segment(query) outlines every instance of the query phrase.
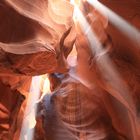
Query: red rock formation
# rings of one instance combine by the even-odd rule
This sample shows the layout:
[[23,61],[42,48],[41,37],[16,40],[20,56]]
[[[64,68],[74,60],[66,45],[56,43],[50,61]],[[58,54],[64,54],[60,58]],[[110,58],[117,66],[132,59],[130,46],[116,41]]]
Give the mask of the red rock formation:
[[70,140],[80,139],[80,137],[84,139],[102,139],[113,140],[111,139],[117,140],[125,138],[121,133],[119,134],[113,127],[113,125],[110,118],[104,105],[104,101],[102,97],[104,93],[103,91],[99,91],[99,89],[90,90],[79,81],[72,76],[68,75],[64,75],[60,74],[58,75],[53,74],[57,77],[54,78],[61,80],[61,82],[60,86],[56,86],[54,90],[52,95],[46,95],[43,99],[42,103],[41,104],[44,113],[43,114],[43,128],[44,128],[47,140],[65,140],[66,138]]
[[[139,74],[140,67],[139,44],[139,36],[133,37],[134,40],[132,40],[115,26],[112,23],[108,17],[102,15],[94,6],[94,8],[86,2],[81,3],[80,7],[91,28],[87,31],[91,30],[95,33],[102,45],[104,52],[97,54],[96,50],[91,49],[91,45],[87,37],[82,30],[78,22],[75,29],[72,18],[73,8],[68,1],[58,0],[1,0],[0,3],[0,139],[5,140],[14,139],[19,140],[20,131],[24,112],[27,98],[30,85],[31,76],[50,73],[49,79],[51,84],[52,95],[45,96],[42,101],[42,108],[44,112],[41,118],[37,120],[36,134],[34,139],[39,140],[43,139],[54,140],[96,139],[115,140],[139,140],[139,114],[140,106],[139,85],[140,81]],[[139,2],[136,0],[120,1],[100,0],[105,4],[111,8],[130,22],[139,29]],[[77,53],[77,65],[69,70],[69,66],[66,60],[73,47],[75,42]],[[106,55],[113,64],[118,75],[113,78],[112,69],[109,69],[110,65],[106,62]],[[118,78],[122,78],[117,82]],[[93,41],[93,46],[95,45]]]
[[[1,73],[12,73],[28,75],[37,75],[46,73],[50,73],[56,71],[66,71],[67,67],[65,64],[65,58],[71,50],[75,36],[73,29],[69,30],[73,25],[72,22],[72,7],[67,4],[70,11],[68,14],[62,16],[62,13],[53,13],[56,11],[51,11],[53,7],[58,5],[55,3],[45,1],[32,1],[32,4],[38,2],[38,8],[41,10],[39,11],[35,5],[31,5],[31,1],[25,1],[21,3],[17,0],[18,1],[4,1],[2,0],[1,3],[1,26],[0,30],[1,34],[0,39],[1,57]],[[52,18],[51,13],[57,17],[56,19]],[[65,54],[64,54],[62,46],[65,45]],[[3,16],[6,20],[2,20]],[[29,6],[33,8],[28,9]],[[66,11],[65,8],[62,12]],[[12,20],[12,25],[10,21],[10,20]],[[67,35],[68,37],[70,39],[67,39]],[[63,22],[61,21],[63,18]]]
[[[114,43],[114,39],[115,37],[119,38],[119,35],[122,33],[111,35],[113,39],[112,43],[109,41],[111,41],[109,37],[108,36],[104,37],[105,40],[99,38],[103,37],[99,34],[101,33],[105,33],[103,28],[102,27],[102,32],[96,33],[96,30],[94,30],[94,24],[91,24],[92,28],[92,29],[96,34],[100,41],[101,39],[102,40],[103,48],[105,43],[105,47],[110,48],[110,50],[107,49],[106,53],[102,55],[95,54],[91,54],[91,49],[86,46],[90,46],[88,41],[86,37],[85,36],[81,34],[77,40],[76,39],[77,43],[78,47],[77,47],[79,62],[82,65],[79,65],[78,72],[83,79],[87,81],[90,85],[93,83],[93,87],[97,87],[102,89],[110,95],[105,95],[101,98],[105,98],[105,104],[109,107],[108,110],[109,111],[112,118],[112,120],[115,126],[118,130],[119,132],[123,132],[129,139],[139,139],[139,123],[137,123],[138,116],[137,116],[139,105],[138,106],[139,101],[138,94],[134,91],[135,87],[133,84],[137,85],[137,89],[139,89],[138,83],[139,75],[137,70],[139,69],[139,63],[140,61],[138,53],[139,53],[139,48],[133,46],[137,44],[134,41],[132,49],[130,44],[126,46],[127,42],[124,39],[124,34],[121,40],[123,39],[125,43],[125,46],[121,47],[113,44]],[[118,95],[119,97],[118,90],[121,94],[122,97],[125,91],[125,97],[123,97],[125,100],[126,96],[129,106],[134,107],[133,110],[134,112],[133,121],[131,117],[130,118],[132,112],[129,112],[127,106],[123,106],[118,102],[121,102],[123,105],[125,101],[121,101],[122,100],[117,97]],[[109,70],[110,64],[108,60],[107,57],[111,60],[114,65],[115,63],[116,72],[120,74],[120,77],[113,77],[115,78],[113,81],[112,69]],[[117,78],[121,78],[120,83],[114,82]],[[124,90],[123,91],[122,84],[124,88],[126,86],[128,91]],[[125,113],[126,119],[125,117],[125,121],[123,117]],[[135,111],[135,106],[137,109],[136,113]],[[107,45],[106,42],[106,37],[107,37]],[[116,112],[118,117],[115,116]],[[92,59],[89,59],[90,55]],[[114,86],[111,85],[116,85],[114,89]],[[112,110],[116,109],[115,112]],[[115,97],[117,99],[112,99]],[[128,136],[128,131],[130,132]],[[105,96],[108,96],[107,99]],[[109,96],[113,96],[110,98]],[[89,61],[90,60],[90,63],[88,63]],[[108,47],[111,46],[113,47]],[[113,107],[112,109],[110,108]]]
[[[17,130],[17,128],[19,128],[21,127],[22,120],[23,114],[25,112],[21,112],[21,108],[24,109],[23,105],[23,102],[27,96],[26,94],[24,95],[19,92],[18,89],[11,89],[10,85],[5,84],[1,82],[0,85],[0,98],[1,96],[0,101],[0,139],[3,140],[7,140],[14,139],[14,136]],[[28,81],[30,81],[29,79],[28,77]],[[26,86],[26,87],[28,90],[27,86]],[[5,79],[6,81],[6,76]],[[20,87],[21,89],[21,84]],[[21,126],[20,127],[19,127],[17,126]],[[27,85],[27,83],[25,84]],[[25,89],[25,85],[24,88]],[[28,83],[29,85],[29,82]]]
[[[65,5],[62,11],[59,10],[60,6],[58,2],[55,2],[42,0],[25,1],[1,0],[0,3],[0,67],[0,77],[2,84],[0,93],[1,101],[1,105],[0,109],[2,110],[0,117],[1,125],[0,135],[0,139],[5,140],[13,139],[18,140],[22,123],[22,119],[24,112],[26,101],[26,99],[21,107],[22,102],[20,98],[28,98],[27,92],[30,86],[30,76],[39,75],[46,73],[57,72],[64,72],[68,70],[68,66],[65,64],[66,58],[71,50],[73,46],[75,39],[75,34],[72,20],[72,16],[73,8],[69,3],[65,2],[61,3],[61,6]],[[65,14],[68,9],[68,14],[62,15],[63,11]],[[6,99],[10,100],[7,103]],[[6,116],[2,116],[3,113]],[[16,122],[18,118],[18,124]],[[53,11],[56,9],[57,11]],[[4,109],[7,108],[7,110]]]

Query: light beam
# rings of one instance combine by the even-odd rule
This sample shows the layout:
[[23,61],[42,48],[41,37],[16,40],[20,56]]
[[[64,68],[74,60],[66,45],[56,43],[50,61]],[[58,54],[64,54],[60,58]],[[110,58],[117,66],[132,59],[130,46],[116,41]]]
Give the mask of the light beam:
[[140,31],[132,25],[129,23],[124,19],[120,16],[118,15],[110,9],[104,5],[99,2],[100,1],[94,0],[88,0],[86,1],[90,3],[88,4],[90,4],[100,12],[102,12],[100,13],[108,17],[109,21],[118,29],[133,42],[136,42],[134,43],[138,45],[136,46],[140,46],[140,41],[139,43],[140,37]]
[[26,108],[24,114],[23,122],[21,131],[20,136],[20,140],[32,140],[34,135],[34,129],[36,122],[36,120],[35,119],[37,106],[36,103],[39,99],[40,94],[40,90],[39,85],[40,87],[41,77],[39,76],[34,76],[32,79],[30,91],[28,97]]
[[[92,30],[90,24],[89,24],[84,16],[76,4],[75,6],[75,14],[77,15],[74,15],[78,21],[84,34],[85,34],[90,44],[91,49],[94,55],[94,53],[95,53],[98,60],[101,58],[102,61],[98,61],[99,63],[98,62],[99,67],[103,68],[105,73],[106,72],[110,79],[107,80],[110,81],[111,79],[111,86],[113,86],[116,91],[118,91],[116,96],[114,93],[114,97],[115,95],[118,100],[118,97],[120,101],[122,101],[123,105],[125,101],[125,106],[127,106],[133,113],[132,109],[133,107],[130,109],[129,106],[134,104],[131,98],[128,93],[129,93],[125,85],[121,79],[120,76],[116,70],[115,66],[113,64],[107,55],[105,55],[105,51],[102,46],[102,45],[96,35]],[[104,72],[103,74],[104,77]],[[119,98],[118,96],[119,94]],[[123,95],[123,99],[122,97]]]
[[[104,49],[103,49],[102,45],[99,40],[95,33],[93,32],[91,27],[86,19],[78,7],[78,6],[75,5],[75,15],[74,15],[78,21],[84,34],[85,34],[88,40],[90,45],[89,45],[94,55],[95,53],[96,55],[96,60],[98,67],[99,67],[103,78],[107,81],[106,86],[106,90],[126,107],[130,113],[130,115],[128,112],[129,119],[131,120],[131,124],[134,136],[135,138],[135,132],[137,132],[137,123],[136,118],[137,120],[136,113],[134,103],[130,95],[131,95],[126,84],[123,81],[120,75],[117,71],[116,68],[110,59],[106,54]],[[88,31],[87,29],[88,27]]]

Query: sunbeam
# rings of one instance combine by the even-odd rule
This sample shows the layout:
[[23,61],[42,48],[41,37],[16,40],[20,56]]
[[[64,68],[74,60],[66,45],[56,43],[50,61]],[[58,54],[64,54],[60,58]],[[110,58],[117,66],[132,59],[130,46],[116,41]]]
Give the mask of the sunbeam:
[[50,82],[47,74],[44,75],[40,77],[42,77],[41,87],[42,85],[41,90],[42,94],[41,95],[40,100],[43,99],[44,95],[49,94],[51,92],[50,87]]
[[139,40],[140,38],[140,31],[132,25],[129,23],[124,19],[122,17],[118,15],[110,9],[104,5],[99,2],[100,1],[94,0],[87,0],[87,2],[88,2],[102,14],[108,17],[109,21],[118,29],[133,42],[136,42],[134,43],[138,45],[136,46],[140,46]]
[[[90,25],[80,10],[76,4],[74,4],[75,8],[74,16],[76,20],[75,22],[78,22],[81,28],[81,29],[86,36],[89,42],[89,45],[92,51],[96,58],[97,62],[97,64],[101,72],[103,78],[106,79],[107,83],[106,86],[106,90],[119,101],[127,107],[128,111],[130,114],[128,112],[128,115],[131,121],[132,129],[135,137],[136,127],[136,111],[134,105],[134,103],[131,96],[129,89],[123,81],[121,77],[116,68],[110,59],[106,54],[106,50],[104,50],[98,38],[92,29]],[[124,30],[128,32],[127,28]]]
[[35,117],[36,115],[37,107],[37,103],[43,98],[45,94],[49,94],[50,92],[50,83],[48,77],[48,75],[46,74],[44,75],[38,76],[34,76],[32,79],[31,87],[30,90],[27,103],[25,111],[24,116],[21,132],[20,136],[20,140],[33,140],[34,138],[34,130],[36,123]]
[[[74,6],[74,11],[73,20],[74,20],[77,32],[78,32],[79,26],[83,33],[86,37],[88,41],[89,45],[90,48],[95,57],[94,58],[97,64],[101,74],[103,80],[106,81],[103,86],[101,85],[102,89],[103,88],[125,106],[128,110],[128,114],[129,118],[131,121],[132,130],[134,134],[134,138],[135,136],[135,132],[137,132],[137,126],[136,124],[137,120],[136,113],[136,109],[128,87],[127,86],[124,82],[116,67],[113,63],[108,55],[107,56],[108,49],[104,48],[98,36],[88,21],[80,9],[80,6],[84,0],[83,1],[77,0],[71,0],[71,2]],[[35,115],[36,117],[37,103],[40,99],[42,99],[45,94],[50,93],[50,83],[48,77],[48,75],[43,76],[36,76],[32,78],[32,81],[30,91],[28,98],[27,105],[25,111],[22,127],[20,136],[20,140],[33,140],[34,138],[34,129],[36,124]],[[87,0],[92,6],[96,8],[103,14],[105,13],[108,17],[110,22],[117,28],[120,30],[133,41],[139,43],[138,40],[140,37],[140,32],[134,27],[128,23],[122,18],[118,15],[102,4],[96,0]],[[72,62],[68,62],[75,66],[75,58]],[[89,88],[92,88],[94,86],[89,84]],[[40,96],[42,92],[42,96],[40,98]],[[42,21],[43,23],[46,21]],[[41,90],[40,86],[42,86]]]
[[[113,86],[116,91],[118,91],[116,96],[114,93],[114,97],[115,95],[117,99],[119,94],[119,100],[121,100],[124,105],[124,98],[125,100],[125,104],[127,107],[131,105],[132,105],[133,107],[133,102],[129,96],[128,92],[129,92],[121,79],[119,75],[108,56],[104,54],[106,54],[106,50],[103,49],[102,45],[97,37],[93,32],[90,25],[87,21],[86,19],[78,7],[78,6],[75,5],[75,14],[77,15],[74,15],[78,21],[83,31],[88,39],[88,40],[90,44],[91,49],[94,55],[94,53],[95,53],[98,60],[100,59],[103,61],[98,61],[99,63],[98,62],[99,67],[103,68],[108,74],[106,75],[108,75],[110,79],[107,79],[110,81],[111,79],[111,86]],[[134,111],[132,106],[132,108],[130,110],[132,109]],[[123,95],[123,99],[122,97]]]
[[41,76],[36,76],[32,78],[32,81],[30,90],[27,103],[25,111],[24,116],[21,132],[20,136],[20,140],[32,140],[34,135],[34,129],[36,122],[35,118],[36,114],[37,105],[36,104],[39,99],[40,95],[40,88]]

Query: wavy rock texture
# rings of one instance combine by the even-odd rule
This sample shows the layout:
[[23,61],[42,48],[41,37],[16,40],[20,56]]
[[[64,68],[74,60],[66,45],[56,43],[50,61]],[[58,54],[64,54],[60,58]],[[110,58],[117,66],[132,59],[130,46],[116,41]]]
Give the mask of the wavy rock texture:
[[[89,5],[85,3],[88,8],[83,12],[91,26],[91,28],[95,33],[101,42],[102,46],[105,50],[102,54],[97,54],[96,51],[92,54],[90,44],[86,36],[84,35],[79,27],[77,29],[78,34],[76,39],[77,57],[77,61],[76,72],[80,81],[80,85],[77,82],[72,80],[69,76],[65,79],[54,78],[54,74],[50,79],[52,83],[52,90],[56,90],[52,93],[56,93],[52,97],[52,103],[50,103],[53,109],[52,115],[56,119],[54,119],[56,123],[51,124],[52,128],[50,133],[56,133],[53,137],[49,136],[48,139],[65,139],[63,133],[63,129],[57,129],[65,127],[74,135],[66,135],[70,139],[106,139],[137,140],[140,138],[139,133],[139,97],[138,93],[139,89],[139,61],[140,63],[139,54],[139,47],[136,48],[137,42],[133,42],[133,47],[128,43],[124,43],[122,47],[117,45],[115,41],[110,38],[116,38],[112,35],[106,33],[105,29],[107,21],[105,20],[101,20],[101,16],[98,16],[96,10],[92,9]],[[99,119],[100,120],[97,128],[95,128],[98,118],[94,123],[94,117],[100,118],[104,114],[103,119]],[[93,98],[88,93],[92,92],[88,89],[92,89],[93,93],[96,93],[93,96],[95,100],[89,101]],[[121,41],[125,38],[118,30],[117,33],[121,37]],[[99,114],[91,107],[98,106]],[[102,130],[106,130],[102,136],[99,126],[102,126]],[[99,97],[99,103],[102,103],[101,107],[96,100],[97,94]],[[61,126],[56,126],[58,120],[62,122]],[[45,117],[47,122],[51,122],[50,121],[52,117],[49,118]],[[47,124],[46,122],[45,129],[47,135]],[[82,84],[83,87],[87,86],[85,90],[80,86]],[[100,133],[96,136],[92,134],[97,134],[98,130]],[[103,120],[108,123],[102,123]],[[43,108],[45,108],[50,109],[47,106]],[[92,14],[96,15],[93,18]],[[83,118],[86,118],[84,123]],[[138,16],[135,20],[138,20]],[[103,138],[98,137],[103,136]],[[115,72],[114,69],[114,65],[115,67]],[[84,96],[85,93],[87,96]],[[104,106],[104,109],[101,108]],[[87,99],[89,95],[89,99]],[[92,113],[94,114],[92,117]],[[90,121],[90,117],[92,118]],[[93,126],[90,124],[94,124]],[[77,132],[76,134],[73,132]]]
[[[94,30],[94,24],[91,24],[93,30],[97,36],[102,43],[102,47],[106,50],[103,54],[99,54],[95,52],[91,54],[91,48],[89,43],[87,39],[84,34],[80,34],[77,38],[76,42],[77,46],[78,61],[77,72],[83,81],[87,81],[87,82],[91,88],[96,87],[96,86],[102,89],[108,93],[105,98],[105,103],[111,116],[113,124],[117,128],[119,132],[123,132],[125,136],[129,139],[139,139],[139,111],[139,102],[140,102],[138,93],[139,85],[139,65],[140,59],[138,55],[140,51],[138,46],[140,45],[136,42],[132,42],[128,37],[123,35],[122,31],[121,31],[115,27],[109,22],[109,25],[107,29],[107,33],[101,25],[100,28],[102,31],[99,33]],[[99,34],[101,33],[105,33],[103,39],[100,39],[103,36]],[[88,17],[87,20],[91,20]],[[109,2],[107,2],[109,6]],[[128,109],[132,109],[131,111]],[[94,46],[97,47],[99,46]]]
[[[20,113],[21,111],[22,110],[20,110],[24,100],[25,100],[25,96],[22,94],[17,90],[11,90],[11,88],[7,85],[6,85],[1,82],[0,83],[1,94],[0,97],[1,97],[0,102],[0,139],[3,140],[9,140],[14,139],[14,136],[17,130],[17,126],[19,126],[21,125],[21,121],[23,116],[21,115],[24,113]],[[19,112],[20,114],[20,117],[17,116],[19,116]]]
[[[28,96],[28,92],[30,87],[31,76],[44,74],[45,73],[60,72],[64,72],[68,70],[68,66],[65,61],[73,46],[75,39],[75,35],[73,23],[72,18],[73,8],[68,2],[60,1],[34,0],[30,1],[26,0],[21,1],[19,0],[1,0],[0,3],[0,79],[1,83],[0,92],[0,140],[11,140],[9,139],[19,140],[20,130]],[[26,98],[26,100],[22,101]]]
[[[111,120],[104,105],[103,98],[101,98],[101,94],[102,95],[99,91],[95,90],[90,90],[86,87],[79,81],[69,75],[65,75],[64,78],[61,79],[61,83],[59,87],[53,92],[53,95],[46,95],[43,99],[41,105],[44,111],[43,116],[43,125],[45,132],[45,133],[47,140],[63,140],[67,139],[69,140],[84,139],[93,140],[91,139],[100,140],[98,139],[110,140],[114,139],[115,140],[123,140],[123,136],[120,134],[113,128]],[[56,74],[56,79],[60,79],[58,78]]]
[[[50,73],[49,78],[51,85],[52,94],[45,96],[39,106],[41,111],[41,118],[38,117],[34,139],[39,140],[100,140],[140,140],[140,130],[139,119],[140,105],[139,86],[140,82],[139,73],[140,68],[139,43],[139,35],[134,43],[110,22],[107,16],[103,16],[100,12],[91,6],[86,2],[81,3],[80,8],[91,27],[87,31],[94,31],[105,51],[98,53],[92,50],[88,38],[84,34],[78,23],[76,23],[76,29],[72,19],[73,8],[68,1],[60,0],[1,0],[0,3],[0,139],[5,140],[19,140],[20,130],[27,99],[31,76],[44,74],[45,73]],[[101,0],[105,3],[119,14],[126,18],[130,22],[139,29],[139,1],[129,0],[127,2],[118,0],[111,1],[109,0]],[[66,59],[71,51],[75,42],[77,53],[77,65],[69,70],[69,66]],[[95,43],[92,37],[94,47],[98,47]],[[115,67],[115,72],[111,69]]]
[[[27,75],[36,75],[58,71],[63,72],[67,70],[67,67],[65,63],[65,58],[68,54],[72,47],[73,42],[75,39],[75,33],[73,29],[72,16],[73,9],[71,5],[67,2],[47,1],[44,0],[40,1],[36,0],[30,1],[25,1],[27,0],[22,1],[18,0],[14,1],[10,0],[10,1],[6,0],[6,1],[2,0],[0,4],[1,9],[0,18],[1,18],[0,23],[0,31],[1,37],[0,35],[1,61],[1,73],[7,73],[5,74],[11,73]],[[64,48],[66,53],[64,55]],[[5,20],[2,20],[4,16]]]

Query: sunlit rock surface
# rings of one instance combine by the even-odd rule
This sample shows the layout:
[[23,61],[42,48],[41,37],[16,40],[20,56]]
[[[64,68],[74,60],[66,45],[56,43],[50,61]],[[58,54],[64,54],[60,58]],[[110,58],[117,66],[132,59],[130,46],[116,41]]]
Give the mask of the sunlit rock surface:
[[[1,9],[0,18],[1,18],[0,23],[1,24],[0,31],[0,44],[1,52],[0,50],[1,56],[1,73],[11,73],[29,75],[37,75],[46,73],[50,73],[56,71],[61,71],[63,72],[67,70],[67,66],[65,64],[65,58],[71,49],[75,39],[75,35],[72,18],[73,8],[68,2],[46,1],[45,0],[39,1],[34,0],[29,2],[30,1],[22,1],[18,0],[14,1],[6,1],[2,0],[0,5]],[[65,55],[64,52],[64,48],[61,46],[65,46]],[[63,6],[64,8],[59,9]]]
[[43,122],[43,126],[47,140],[62,140],[69,139],[67,140],[86,139],[90,140],[95,139],[95,140],[104,139],[110,140],[112,139],[116,140],[120,140],[124,138],[123,134],[122,134],[116,131],[111,121],[111,119],[107,111],[104,100],[105,92],[101,91],[97,88],[95,88],[91,90],[89,89],[73,76],[69,75],[70,74],[65,75],[59,74],[54,74],[53,77],[55,76],[56,81],[57,79],[61,80],[61,83],[59,87],[55,86],[55,89],[52,95],[45,95],[41,103],[40,104],[40,108],[42,108],[43,114],[42,113]]
[[[47,73],[57,72],[64,72],[68,70],[65,60],[72,48],[73,44],[75,40],[75,33],[72,19],[73,7],[67,2],[61,1],[44,1],[46,0],[21,1],[1,0],[0,3],[0,73],[1,85],[0,92],[1,102],[0,120],[1,124],[0,135],[0,139],[5,140],[13,139],[17,140],[19,139],[20,131],[22,124],[22,117],[23,117],[26,104],[26,100],[23,99],[28,97],[28,92],[30,88],[30,83],[31,79],[29,76],[39,75]],[[19,129],[16,133],[17,128]]]
[[[133,42],[127,37],[123,35],[123,31],[116,28],[118,27],[113,27],[109,21],[109,25],[107,28],[107,33],[102,27],[102,29],[106,36],[102,42],[102,46],[107,52],[100,55],[101,54],[91,54],[91,47],[86,47],[91,45],[90,44],[87,39],[84,35],[80,34],[78,39],[76,41],[79,60],[78,58],[78,62],[82,65],[79,65],[77,69],[80,77],[87,81],[89,85],[92,85],[92,88],[97,85],[100,88],[106,91],[108,96],[105,100],[106,105],[108,106],[108,110],[112,118],[112,121],[117,129],[130,139],[139,139],[139,104],[139,99],[138,95],[135,91],[136,88],[138,92],[139,86],[138,82],[139,76],[139,65],[140,59],[138,55],[140,51],[139,49],[139,45],[137,41]],[[128,109],[128,106],[133,108],[131,113]],[[129,105],[125,105],[125,97],[126,99]],[[94,30],[94,26],[92,26],[93,30],[96,33],[96,30]],[[100,39],[100,35],[96,34]],[[133,110],[135,115],[132,115]],[[121,93],[119,97],[118,92]],[[112,4],[110,1],[110,7]],[[115,73],[113,68],[115,67]],[[107,1],[109,6],[109,1]],[[122,99],[120,97],[124,97]],[[115,7],[115,1],[114,4]],[[136,108],[136,113],[135,111]]]
[[[112,24],[112,23],[105,12],[103,16],[95,7],[90,6],[87,2],[81,2],[80,9],[91,27],[87,27],[86,36],[80,27],[80,24],[72,19],[74,7],[68,1],[62,0],[1,0],[0,3],[0,140],[18,140],[21,132],[22,123],[27,101],[30,93],[31,79],[32,76],[49,73],[49,77],[51,93],[44,96],[38,104],[38,109],[36,117],[36,125],[33,139],[38,140],[126,140],[140,140],[140,127],[139,123],[140,107],[140,64],[139,35],[130,35],[133,39],[128,38],[128,34],[124,35],[123,31]],[[140,2],[136,0],[120,1],[122,0],[99,0],[138,29],[140,29],[140,15],[139,11],[140,7]],[[90,30],[94,32],[100,41],[104,51],[99,54],[91,50],[91,46],[87,35]],[[111,66],[106,61],[106,56],[111,61],[118,75],[113,78]],[[77,50],[67,58],[73,47]],[[68,65],[73,64],[73,67]],[[40,88],[40,93],[43,94],[41,90]]]

